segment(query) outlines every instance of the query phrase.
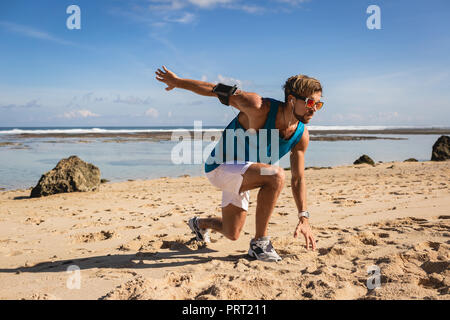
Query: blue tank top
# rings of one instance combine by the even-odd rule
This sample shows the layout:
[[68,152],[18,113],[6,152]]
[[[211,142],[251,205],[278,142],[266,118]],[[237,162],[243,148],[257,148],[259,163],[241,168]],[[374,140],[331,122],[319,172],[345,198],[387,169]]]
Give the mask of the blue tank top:
[[[209,172],[215,169],[221,164],[231,160],[240,163],[249,162],[247,161],[271,164],[275,163],[293,148],[300,140],[304,131],[304,124],[299,121],[295,132],[289,140],[285,140],[278,135],[278,130],[275,131],[275,121],[280,101],[269,98],[270,102],[270,111],[264,126],[262,129],[266,129],[264,134],[260,129],[253,134],[243,135],[242,133],[246,131],[240,124],[237,116],[232,120],[224,130],[219,141],[215,146],[208,158],[205,164],[205,173]],[[272,147],[272,140],[278,138],[278,152],[276,152],[276,147]],[[232,147],[231,142],[234,146],[234,150],[232,154],[227,154],[227,144],[229,151]],[[275,150],[273,156],[272,149]],[[261,158],[261,151],[263,153]],[[222,158],[220,155],[222,152]],[[261,150],[263,148],[266,150]]]

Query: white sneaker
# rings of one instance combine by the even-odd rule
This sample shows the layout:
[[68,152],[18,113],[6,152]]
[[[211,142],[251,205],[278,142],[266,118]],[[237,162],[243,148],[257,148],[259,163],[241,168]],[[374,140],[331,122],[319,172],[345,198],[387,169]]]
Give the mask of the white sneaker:
[[208,229],[200,229],[198,225],[198,217],[192,217],[188,222],[188,224],[193,233],[196,235],[196,240],[199,241],[203,241],[209,243],[210,241],[211,243]]
[[258,239],[252,239],[250,242],[250,247],[248,253],[250,256],[263,261],[281,261],[282,259],[277,253],[273,247],[269,237],[267,235],[266,237],[262,237]]

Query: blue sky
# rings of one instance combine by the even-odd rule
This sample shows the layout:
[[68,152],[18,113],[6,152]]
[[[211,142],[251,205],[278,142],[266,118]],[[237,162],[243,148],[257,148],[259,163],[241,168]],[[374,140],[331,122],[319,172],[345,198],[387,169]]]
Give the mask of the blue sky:
[[[154,71],[163,64],[181,77],[215,82],[238,83],[242,89],[280,100],[284,99],[281,87],[290,75],[306,74],[322,81],[325,106],[309,124],[316,125],[450,126],[450,3],[446,0],[413,1],[399,0],[380,1],[348,0],[337,1],[313,0],[264,0],[254,1],[232,0],[43,0],[36,1],[12,0],[0,2],[0,126],[138,126],[193,125],[194,120],[203,120],[203,125],[226,125],[237,113],[236,109],[227,108],[213,98],[203,97],[178,89],[167,92],[163,84],[154,79]],[[66,27],[67,7],[74,4],[81,8],[81,30],[70,30]],[[369,5],[378,5],[381,10],[381,30],[369,30],[365,22],[371,14],[365,13]]]

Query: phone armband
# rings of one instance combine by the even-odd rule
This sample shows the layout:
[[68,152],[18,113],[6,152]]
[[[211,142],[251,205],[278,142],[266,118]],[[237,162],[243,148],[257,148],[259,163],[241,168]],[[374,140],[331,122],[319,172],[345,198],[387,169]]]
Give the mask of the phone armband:
[[229,97],[233,95],[237,90],[238,89],[236,85],[232,86],[227,85],[220,83],[213,88],[212,92],[216,93],[218,97],[218,98],[222,104],[229,106]]

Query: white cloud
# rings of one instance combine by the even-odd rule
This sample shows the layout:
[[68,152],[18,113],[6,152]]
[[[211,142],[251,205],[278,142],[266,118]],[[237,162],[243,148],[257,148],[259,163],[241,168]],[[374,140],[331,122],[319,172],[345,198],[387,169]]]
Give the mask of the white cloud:
[[185,1],[175,0],[150,0],[151,3],[156,3],[156,5],[149,5],[149,9],[154,10],[178,10],[182,9],[186,6],[186,2]]
[[167,22],[155,22],[151,23],[151,27],[152,26],[156,28],[163,28],[167,26]]
[[0,25],[9,31],[15,33],[28,37],[43,40],[55,42],[64,45],[76,45],[72,42],[68,41],[55,37],[48,33],[34,28],[14,23],[4,21],[0,21]]
[[[172,49],[173,45],[169,43],[164,43],[161,38],[167,39],[166,35],[172,24],[188,24],[197,22],[197,15],[186,11],[193,10],[211,10],[216,8],[241,11],[251,14],[255,14],[272,13],[281,10],[285,10],[286,5],[295,6],[310,0],[275,0],[259,1],[249,4],[249,1],[239,0],[146,0],[147,6],[136,4],[129,10],[125,10],[117,7],[109,9],[110,14],[122,16],[127,18],[136,23],[145,24],[152,29],[151,36],[157,40],[165,44]],[[162,37],[157,33],[164,32]],[[179,14],[174,16],[175,13]]]
[[117,103],[121,103],[133,105],[146,105],[150,104],[151,100],[151,98],[149,97],[145,98],[145,99],[134,96],[129,96],[125,98],[121,98],[119,94],[116,99],[112,102]]
[[157,110],[153,108],[149,108],[145,113],[145,115],[149,117],[156,118],[159,116],[159,112]]
[[165,18],[165,21],[171,22],[175,22],[185,24],[193,22],[195,18],[195,15],[190,13],[184,13],[184,15],[180,17],[176,18],[172,18],[168,17]]
[[244,5],[236,8],[239,9],[251,14],[255,14],[262,13],[266,12],[266,9],[262,7],[256,6],[252,6]]
[[214,83],[216,83],[219,82],[224,84],[231,85],[236,85],[240,88],[242,88],[242,84],[243,82],[241,80],[223,76],[220,73],[218,76],[218,81]]
[[[400,122],[412,118],[407,116],[403,115],[396,111],[379,112],[375,113],[369,113],[366,109],[363,113],[357,113],[353,112],[345,113],[337,113],[330,115],[329,119],[331,119],[334,123],[343,124],[341,123],[350,124],[361,124],[359,125],[370,124],[372,125],[377,124],[390,124]],[[317,114],[317,118],[322,115],[321,114]]]
[[176,46],[169,40],[164,36],[162,36],[159,34],[155,32],[152,32],[150,35],[153,39],[161,43],[174,52],[177,53],[179,52]]
[[235,78],[223,76],[224,75],[219,74],[216,81],[214,81],[212,82],[216,84],[220,82],[221,83],[229,85],[237,85],[239,89],[244,90],[245,90],[245,88],[252,85],[253,84],[252,81],[246,80],[235,79]]
[[285,3],[293,6],[297,6],[303,3],[309,2],[311,0],[275,0],[276,2]]
[[64,113],[62,116],[58,116],[68,119],[79,118],[98,117],[101,116],[90,111],[85,109],[80,109],[82,110],[76,110]]
[[106,100],[106,98],[102,97],[96,97],[94,93],[93,92],[89,92],[81,97],[81,101],[85,103],[100,102],[102,102]]
[[42,106],[38,104],[36,99],[35,99],[23,104],[16,104],[0,105],[0,108],[10,109],[25,108],[39,108]]
[[108,101],[109,99],[105,97],[97,96],[93,92],[90,92],[86,93],[80,93],[76,95],[74,95],[71,99],[65,106],[66,109],[73,108],[82,108],[87,104],[102,103]]
[[[153,12],[162,12],[177,11],[185,9],[189,7],[195,7],[201,9],[212,9],[218,7],[229,9],[238,10],[244,11],[251,14],[261,13],[267,11],[265,8],[257,5],[252,5],[244,4],[245,2],[241,0],[149,0],[152,4],[147,7]],[[291,1],[295,3],[294,0]]]
[[377,114],[373,115],[369,115],[369,119],[377,121],[381,120],[384,121],[390,121],[395,120],[399,118],[399,113],[395,111],[396,112],[378,112]]
[[196,6],[202,8],[210,8],[216,6],[216,5],[227,4],[234,2],[236,0],[149,0],[152,4],[148,7],[153,10],[180,10],[190,5]]
[[[448,90],[448,70],[435,70],[417,67],[419,68],[385,73],[374,72],[363,77],[352,77],[344,74],[341,79],[328,82],[324,82],[324,96],[325,108],[316,114],[316,120],[320,120],[322,124],[333,124],[337,122],[342,125],[354,124],[359,125],[424,125],[435,124],[442,125],[448,114],[448,103],[449,99]],[[434,98],[430,104],[430,97]]]
[[355,113],[351,113],[345,114],[338,113],[333,115],[332,118],[333,121],[348,121],[355,122],[362,121],[366,118],[363,115]]
[[226,4],[231,3],[234,1],[232,0],[189,0],[190,3],[199,7],[203,8],[207,8],[212,7],[219,4]]

